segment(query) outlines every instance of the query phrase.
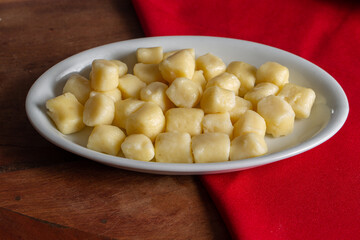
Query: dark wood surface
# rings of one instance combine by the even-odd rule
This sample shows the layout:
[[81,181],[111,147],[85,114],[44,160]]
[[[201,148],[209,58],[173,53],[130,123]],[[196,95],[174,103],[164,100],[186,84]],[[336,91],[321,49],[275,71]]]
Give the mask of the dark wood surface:
[[78,1],[68,0],[52,1],[0,0],[0,104],[1,108],[0,123],[0,239],[229,239],[229,235],[214,205],[197,176],[175,176],[155,175],[126,171],[105,166],[69,153],[49,143],[32,128],[25,113],[25,101],[27,92],[36,79],[49,68],[58,62],[81,51],[104,44],[129,39],[145,37],[130,0],[106,1],[100,0]]

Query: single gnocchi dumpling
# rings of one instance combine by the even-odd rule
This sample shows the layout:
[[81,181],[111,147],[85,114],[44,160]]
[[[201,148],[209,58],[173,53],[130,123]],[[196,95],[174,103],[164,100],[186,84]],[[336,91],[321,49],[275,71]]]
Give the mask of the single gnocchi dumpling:
[[204,134],[197,135],[192,137],[192,150],[194,158],[195,163],[202,163],[223,162],[229,160],[230,146],[230,139],[228,135],[224,133],[202,133]]
[[194,73],[193,78],[191,80],[199,84],[202,88],[204,90],[206,86],[207,82],[203,74],[203,71],[201,70],[196,70]]
[[109,60],[101,59],[97,59],[92,62],[92,67],[90,81],[91,88],[96,91],[108,91],[113,89],[117,87],[119,83],[118,81],[119,75],[119,66],[115,63]]
[[64,134],[69,134],[77,132],[84,128],[83,117],[83,111],[84,107],[76,98],[73,94],[68,92],[54,98],[50,99],[46,102],[47,113],[54,122],[59,131]]
[[203,131],[204,133],[211,132],[219,132],[227,134],[231,138],[232,138],[233,126],[230,118],[230,114],[227,112],[224,113],[206,114],[202,122]]
[[206,88],[201,99],[200,104],[201,108],[203,109],[205,113],[218,113],[227,112],[234,108],[235,104],[235,93],[232,91],[220,88],[221,87],[214,86],[212,87]]
[[163,58],[163,48],[161,47],[151,47],[149,48],[138,48],[136,52],[137,61],[140,63],[149,64],[157,64],[161,62]]
[[206,86],[207,88],[213,86],[218,86],[218,87],[232,91],[236,94],[234,95],[238,95],[239,90],[241,82],[240,84],[240,82],[235,75],[230,73],[225,72],[213,78],[208,81]]
[[265,82],[264,82],[262,83],[256,84],[255,87],[245,94],[244,99],[245,99],[251,102],[254,107],[256,108],[257,104],[261,99],[270,95],[275,95],[278,93],[279,89],[280,88],[276,85],[271,83]]
[[149,137],[143,134],[133,134],[126,137],[121,145],[121,148],[122,152],[126,158],[143,161],[150,161],[154,158],[155,154],[155,150],[152,142]]
[[95,126],[90,135],[88,139],[87,148],[100,152],[116,156],[119,152],[121,147],[121,145],[125,138],[125,135],[123,131],[119,128],[115,126],[111,125],[97,125],[99,126]]
[[277,137],[284,136],[290,134],[293,130],[294,126],[295,114],[290,104],[280,97],[272,95],[264,98],[258,102],[257,111],[265,120],[266,124],[266,133],[273,135],[273,137]]
[[204,112],[202,109],[192,108],[171,108],[165,113],[166,121],[166,131],[169,132],[186,132],[193,136],[196,135],[200,134],[202,131],[202,126],[201,124],[204,117]]
[[190,51],[185,49],[186,50],[181,50],[166,58],[159,64],[159,69],[164,80],[165,79],[168,83],[172,83],[176,78],[184,77],[190,79],[193,77],[195,69],[195,60]]
[[140,99],[144,101],[153,102],[159,105],[164,112],[171,108],[175,106],[170,100],[167,95],[165,90],[169,89],[167,85],[161,82],[153,82],[141,89],[140,94]]
[[247,110],[244,114],[242,114],[238,120],[234,125],[233,137],[241,136],[250,132],[255,133],[261,136],[264,136],[266,132],[266,124],[264,118],[261,116],[256,112],[251,110]]
[[269,82],[274,84],[282,88],[285,84],[289,82],[289,72],[288,68],[276,62],[266,62],[260,66],[256,73],[256,82],[258,83],[265,82]]
[[207,53],[207,54],[201,56],[196,59],[196,69],[198,70],[202,70],[205,78],[207,81],[219,75],[224,72],[225,72],[226,68],[226,66],[222,59],[216,56],[211,53]]
[[284,85],[284,86],[278,95],[278,96],[282,98],[290,104],[295,113],[296,118],[307,118],[310,116],[311,110],[315,100],[316,96],[315,92],[312,89],[299,86],[294,84],[288,83]]
[[129,98],[139,98],[141,89],[147,85],[137,77],[134,75],[130,74],[126,74],[118,79],[118,87],[122,93],[122,95],[124,99]]
[[244,99],[244,98],[237,96],[235,96],[235,106],[229,111],[231,120],[234,125],[240,117],[240,116],[248,110],[252,110],[253,108],[252,103],[249,101]]
[[143,134],[150,138],[153,142],[159,133],[164,131],[165,127],[165,117],[161,108],[157,104],[150,102],[145,102],[139,109],[129,115],[126,120],[126,129],[127,135],[136,134]]
[[123,75],[127,74],[128,70],[128,68],[126,64],[126,63],[123,62],[119,60],[110,60],[110,61],[118,66],[119,72],[119,77],[123,76]]
[[239,80],[241,84],[240,86],[238,95],[242,97],[246,94],[245,93],[252,89],[254,87],[256,79],[256,76],[257,68],[245,62],[239,61],[232,61],[227,67],[226,72],[234,74]]
[[176,78],[171,84],[166,91],[166,94],[171,101],[172,102],[178,107],[185,107],[190,108],[196,106],[199,102],[201,98],[202,90],[201,86],[197,83],[193,81],[186,78]]
[[109,97],[104,94],[98,93],[100,94],[96,94],[88,99],[84,106],[83,119],[84,124],[88,126],[107,125],[112,123],[114,118],[115,110],[115,108],[114,101]]
[[136,100],[138,99],[129,98],[127,99],[115,102],[115,112],[114,119],[112,124],[121,128],[125,129],[126,127],[126,121],[129,115],[131,114],[140,108],[144,103],[144,101]]
[[136,63],[133,70],[135,76],[136,76],[141,80],[147,84],[154,82],[164,82],[164,81],[161,74],[159,70],[158,64],[152,64]]
[[117,88],[115,88],[115,89],[104,92],[91,91],[90,93],[90,97],[94,96],[96,94],[104,94],[109,97],[115,102],[119,101],[120,99],[121,101],[121,91]]
[[195,49],[193,48],[189,48],[187,49],[181,49],[165,52],[163,54],[163,59],[165,59],[171,56],[180,51],[185,50],[189,51],[189,52],[195,60]]
[[247,133],[245,134],[237,137],[232,140],[230,150],[230,160],[239,160],[244,159],[251,158],[263,155],[267,153],[268,149],[267,145],[265,141],[264,136],[254,133]]
[[155,156],[156,162],[177,163],[193,163],[193,158],[191,148],[191,137],[189,133],[183,132],[164,132],[166,133],[161,133],[156,137],[155,146]]
[[91,93],[90,81],[86,78],[82,76],[79,74],[72,74],[68,79],[63,89],[63,93],[69,92],[73,94],[81,104],[85,104],[85,103],[89,97],[90,91]]

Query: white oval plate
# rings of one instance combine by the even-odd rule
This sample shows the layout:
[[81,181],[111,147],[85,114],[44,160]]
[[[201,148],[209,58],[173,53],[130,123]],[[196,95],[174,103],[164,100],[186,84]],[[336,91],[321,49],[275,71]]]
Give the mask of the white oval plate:
[[[174,174],[185,175],[221,173],[241,170],[263,165],[291,157],[315,147],[332,137],[343,126],[349,111],[349,106],[345,93],[335,79],[323,70],[306,60],[283,50],[256,43],[234,39],[213,37],[193,36],[168,36],[136,39],[118,42],[94,48],[72,56],[57,64],[44,73],[33,85],[29,91],[26,101],[26,111],[29,119],[34,127],[41,135],[54,144],[66,150],[95,161],[115,167],[142,172],[162,174]],[[277,138],[265,137],[269,150],[268,154],[260,157],[242,160],[216,163],[190,164],[181,164],[145,162],[107,155],[87,149],[86,142],[91,129],[87,128],[79,133],[68,135],[61,134],[56,128],[46,113],[45,102],[49,99],[61,94],[63,87],[68,76],[73,73],[88,74],[93,59],[119,59],[127,63],[130,67],[134,65],[136,60],[134,52],[140,47],[152,47],[161,46],[167,51],[185,48],[195,48],[197,56],[210,52],[217,56],[221,57],[226,64],[232,61],[244,61],[257,67],[268,61],[275,61],[288,67],[290,71],[290,81],[305,87],[310,87],[316,92],[317,96],[310,118],[296,121],[293,133],[284,137]]]

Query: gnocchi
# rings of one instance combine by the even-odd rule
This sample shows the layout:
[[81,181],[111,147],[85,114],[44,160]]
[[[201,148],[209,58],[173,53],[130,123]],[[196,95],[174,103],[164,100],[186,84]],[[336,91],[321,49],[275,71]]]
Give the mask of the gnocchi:
[[201,86],[197,83],[186,78],[176,78],[170,85],[166,91],[166,94],[171,101],[175,105],[178,107],[184,107],[191,108],[198,104],[200,100],[202,92],[202,90]]
[[84,108],[83,106],[76,98],[72,93],[65,93],[61,95],[51,99],[46,102],[47,113],[61,133],[65,134],[69,134],[77,132],[84,128],[83,118],[83,114]]
[[279,137],[291,134],[295,124],[295,119],[303,119],[309,117],[317,95],[312,89],[300,86],[289,82],[289,69],[277,62],[267,62],[258,67],[242,61],[233,61],[227,64],[219,57],[209,53],[197,57],[193,48],[180,49],[164,52],[162,47],[137,48],[136,55],[137,62],[131,70],[127,64],[119,60],[94,59],[92,63],[90,74],[86,77],[79,74],[73,74],[66,81],[62,94],[46,102],[47,114],[62,134],[70,134],[79,132],[86,126],[92,129],[87,142],[87,148],[107,154],[142,161],[153,161],[165,163],[206,163],[232,161],[261,156],[268,152],[266,137]]
[[235,96],[234,92],[226,89],[221,88],[217,86],[213,86],[211,87],[210,87],[205,90],[201,99],[200,105],[202,109],[203,109],[205,113],[216,113],[227,112],[234,108],[235,104]]
[[99,93],[94,95],[87,100],[84,106],[83,117],[83,121],[86,126],[90,126],[93,127],[98,125],[107,124],[111,124],[113,121],[115,113],[115,106],[114,102],[111,98],[104,94]]
[[118,81],[120,69],[119,71],[119,65],[111,61],[103,59],[97,59],[92,62],[92,68],[91,72],[90,81],[91,88],[95,90],[96,91],[107,91],[112,90],[118,86]]
[[185,49],[183,50],[177,51],[177,52],[164,59],[160,64],[159,62],[159,69],[162,76],[168,83],[172,83],[176,78],[183,77],[190,79],[192,79],[193,76],[195,71],[195,60],[190,50]]
[[160,133],[164,131],[165,127],[165,117],[161,108],[157,104],[150,102],[145,102],[139,109],[129,115],[126,120],[126,125],[125,127],[127,135],[136,134],[143,134],[150,138],[153,142],[155,140],[156,136]]
[[119,152],[121,147],[121,145],[125,138],[125,135],[123,131],[119,128],[115,126],[111,125],[99,125],[95,127],[94,127],[89,137],[87,145],[88,148],[96,151],[116,156]]
[[193,135],[197,135],[202,133],[202,123],[204,116],[204,112],[202,109],[194,108],[172,108],[167,111],[165,115],[166,119],[166,131],[169,132],[186,132],[193,136]]
[[257,71],[256,67],[253,66],[245,62],[241,61],[233,61],[227,66],[226,71],[227,72],[232,74],[236,76],[239,80],[241,82],[238,94],[241,98],[242,97],[250,90],[254,87],[256,79],[256,75]]
[[78,74],[74,74],[69,77],[63,89],[63,93],[69,92],[72,93],[81,104],[85,104],[85,103],[89,97],[91,91],[90,82],[89,80],[82,76]]
[[152,142],[150,138],[143,134],[133,134],[126,137],[121,145],[121,148],[122,152],[126,158],[137,160],[145,161],[149,161],[153,159],[155,155],[155,150]]
[[226,66],[222,59],[216,56],[211,53],[207,53],[207,54],[201,56],[196,59],[196,69],[198,70],[202,70],[204,75],[205,79],[208,80],[217,76],[226,71]]
[[266,133],[270,134],[276,137],[287,135],[291,133],[293,129],[295,117],[295,114],[290,104],[278,96],[271,95],[264,98],[258,103],[257,110],[259,114],[263,117],[266,123]]
[[193,163],[193,158],[191,148],[191,137],[189,133],[183,132],[165,132],[159,134],[156,138],[155,144],[156,160],[158,162],[183,163]]
[[212,133],[205,133],[197,135],[192,138],[192,149],[194,157],[194,163],[202,163],[221,162],[228,161],[230,152],[230,139],[228,135],[224,133],[219,133],[216,132]]

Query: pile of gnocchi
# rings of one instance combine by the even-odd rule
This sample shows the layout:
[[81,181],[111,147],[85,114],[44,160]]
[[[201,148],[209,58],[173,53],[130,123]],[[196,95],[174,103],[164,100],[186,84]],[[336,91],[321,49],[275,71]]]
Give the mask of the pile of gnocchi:
[[70,134],[80,131],[86,126],[93,128],[87,143],[87,148],[104,153],[136,160],[172,163],[207,163],[246,159],[266,154],[268,150],[264,135],[275,137],[286,136],[293,131],[295,119],[309,118],[316,95],[312,89],[289,83],[289,72],[288,68],[276,62],[267,62],[257,68],[243,61],[234,61],[226,65],[221,58],[210,53],[195,58],[195,49],[182,49],[164,53],[162,47],[138,48],[136,52],[137,61],[130,74],[128,67],[124,62],[117,60],[96,59],[92,63],[89,79],[79,74],[70,75],[63,89],[63,94],[46,101],[47,114],[54,122],[58,130],[64,134]]

